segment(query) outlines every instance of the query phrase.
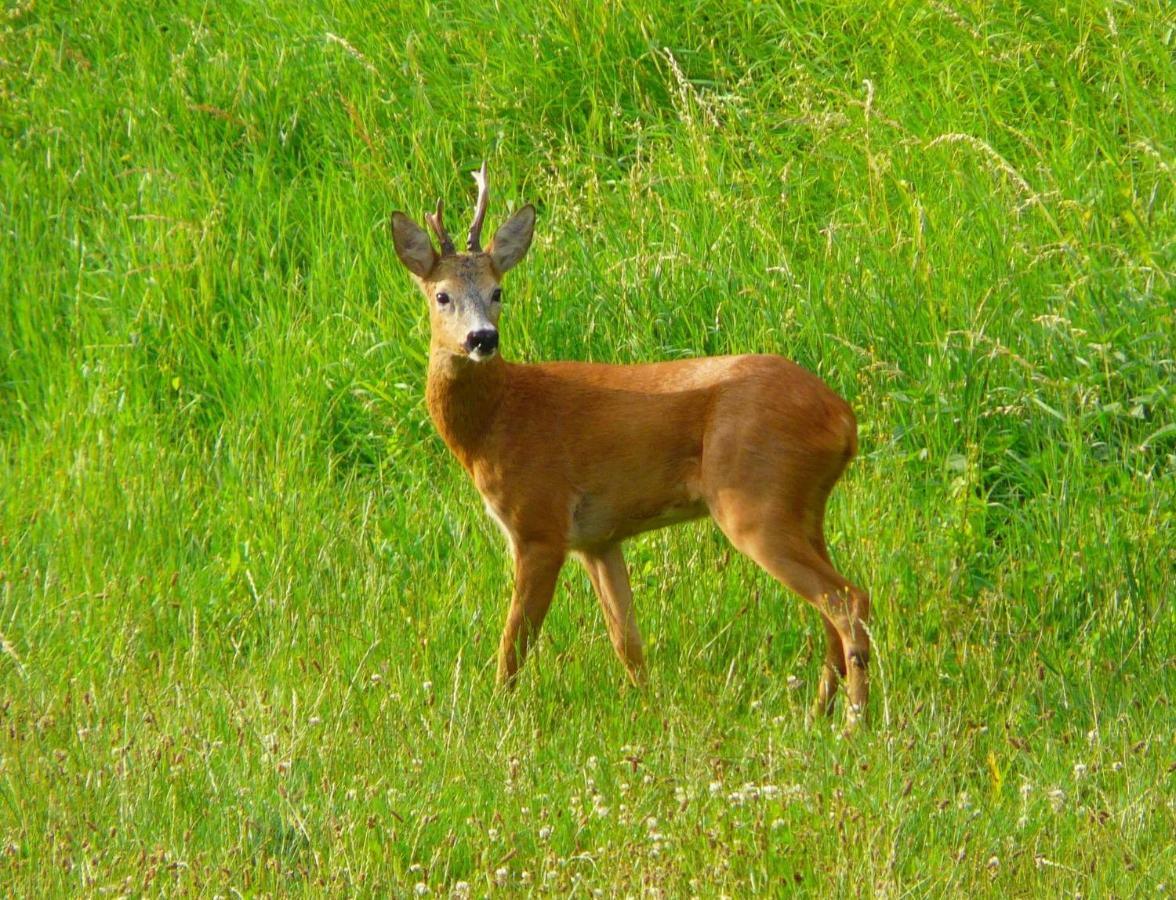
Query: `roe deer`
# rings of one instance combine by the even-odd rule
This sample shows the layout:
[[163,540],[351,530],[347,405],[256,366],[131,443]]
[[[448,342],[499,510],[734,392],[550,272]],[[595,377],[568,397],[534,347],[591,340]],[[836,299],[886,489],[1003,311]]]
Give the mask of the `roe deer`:
[[511,684],[549,609],[559,572],[570,551],[583,563],[600,602],[613,647],[634,683],[644,682],[645,664],[621,542],[638,533],[710,514],[733,545],[819,610],[828,645],[815,706],[829,716],[840,678],[847,678],[849,725],[866,713],[870,598],[832,567],[822,530],[828,494],[857,450],[857,425],[850,407],[818,378],[785,358],[767,355],[727,356],[633,365],[562,362],[523,364],[506,362],[498,352],[502,277],[524,257],[531,243],[536,214],[531,204],[518,209],[499,229],[484,251],[479,240],[489,196],[484,165],[475,176],[479,197],[465,252],[457,252],[444,226],[442,202],[426,219],[441,246],[438,254],[425,231],[400,211],[391,215],[395,252],[429,302],[431,334],[426,393],[428,410],[442,438],[474,480],[489,513],[507,535],[514,557],[515,585],[498,652],[498,683]]

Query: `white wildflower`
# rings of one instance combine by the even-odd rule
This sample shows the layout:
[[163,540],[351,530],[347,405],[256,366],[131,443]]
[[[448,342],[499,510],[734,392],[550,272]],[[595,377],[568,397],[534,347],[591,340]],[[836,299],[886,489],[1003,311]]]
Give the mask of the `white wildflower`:
[[760,788],[752,782],[744,783],[742,787],[728,795],[728,801],[734,805],[740,806],[760,796]]

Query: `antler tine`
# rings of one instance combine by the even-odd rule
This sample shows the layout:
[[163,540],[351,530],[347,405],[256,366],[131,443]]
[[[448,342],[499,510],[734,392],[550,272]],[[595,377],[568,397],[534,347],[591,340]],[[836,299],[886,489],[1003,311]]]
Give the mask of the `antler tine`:
[[467,250],[471,252],[482,252],[480,240],[482,227],[488,205],[489,196],[486,164],[483,160],[480,170],[471,173],[478,186],[478,195],[474,217],[470,227],[467,243]]
[[456,253],[455,245],[445,229],[443,222],[443,199],[438,198],[435,213],[425,213],[425,219],[437,238],[440,244],[442,255],[452,255]]

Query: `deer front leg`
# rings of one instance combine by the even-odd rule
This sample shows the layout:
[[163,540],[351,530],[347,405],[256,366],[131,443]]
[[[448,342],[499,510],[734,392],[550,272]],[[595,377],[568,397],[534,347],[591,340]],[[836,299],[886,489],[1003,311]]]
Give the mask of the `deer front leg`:
[[515,582],[514,591],[500,643],[498,659],[497,681],[500,686],[511,686],[525,658],[528,649],[537,637],[552,600],[557,578],[565,557],[565,551],[561,548],[531,543],[517,546],[515,556]]
[[616,544],[594,553],[582,553],[581,558],[600,602],[608,632],[616,654],[624,665],[631,681],[638,686],[645,684],[646,676],[641,637],[633,610],[633,600],[626,566],[620,545]]

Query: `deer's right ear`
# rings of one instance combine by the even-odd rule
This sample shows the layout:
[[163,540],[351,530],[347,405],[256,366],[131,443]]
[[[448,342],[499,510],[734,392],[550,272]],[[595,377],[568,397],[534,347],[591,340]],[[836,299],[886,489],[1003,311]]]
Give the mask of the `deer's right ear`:
[[437,260],[437,255],[427,234],[405,214],[398,211],[392,213],[391,222],[395,252],[405,267],[416,276],[424,278],[431,272]]

